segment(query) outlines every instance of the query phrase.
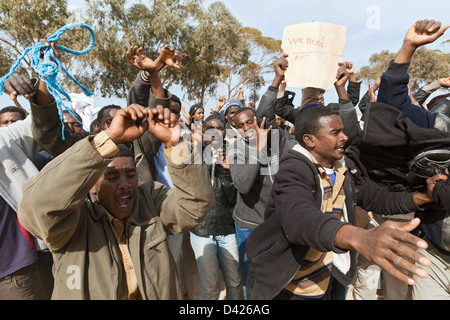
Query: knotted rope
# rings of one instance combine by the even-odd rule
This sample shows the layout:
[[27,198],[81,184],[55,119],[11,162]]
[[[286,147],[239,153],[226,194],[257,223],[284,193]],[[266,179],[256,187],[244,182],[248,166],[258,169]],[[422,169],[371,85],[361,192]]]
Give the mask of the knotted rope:
[[[39,42],[38,43],[25,49],[24,53],[20,56],[17,62],[13,65],[8,73],[0,79],[0,94],[2,94],[4,83],[14,72],[26,55],[30,57],[32,68],[38,74],[39,78],[45,82],[48,91],[54,98],[57,104],[59,114],[62,125],[62,139],[65,139],[64,133],[63,112],[63,107],[68,111],[76,118],[74,111],[70,107],[66,107],[63,102],[61,96],[62,94],[68,101],[72,101],[70,97],[61,87],[56,80],[60,68],[68,78],[77,84],[84,92],[88,96],[94,95],[85,86],[81,84],[62,66],[61,62],[57,59],[51,46],[46,47],[43,43]],[[68,30],[78,28],[86,28],[90,33],[91,37],[89,46],[85,49],[80,51],[73,50],[60,45],[55,45],[58,50],[63,51],[77,55],[82,55],[91,51],[95,43],[95,33],[91,27],[83,23],[71,23],[61,28],[54,34],[48,37],[46,41],[50,43],[59,40],[62,35]],[[41,50],[44,50],[43,60],[41,63]]]

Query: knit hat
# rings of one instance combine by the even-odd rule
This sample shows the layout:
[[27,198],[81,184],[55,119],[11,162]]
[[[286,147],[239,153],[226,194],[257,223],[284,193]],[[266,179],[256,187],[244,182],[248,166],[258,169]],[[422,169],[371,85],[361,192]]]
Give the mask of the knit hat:
[[238,100],[236,99],[231,99],[224,105],[223,109],[224,111],[224,115],[226,115],[228,109],[233,106],[239,106],[241,108],[245,106]]
[[203,108],[204,107],[200,104],[195,104],[191,106],[189,111],[189,115],[192,117],[198,109]]

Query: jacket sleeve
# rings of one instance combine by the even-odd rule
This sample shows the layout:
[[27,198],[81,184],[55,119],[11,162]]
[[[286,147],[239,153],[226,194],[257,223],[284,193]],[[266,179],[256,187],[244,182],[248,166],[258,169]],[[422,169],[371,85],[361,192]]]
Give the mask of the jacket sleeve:
[[352,104],[352,105],[356,107],[358,105],[360,97],[360,93],[361,81],[349,81],[349,83],[347,87],[347,95]]
[[429,112],[412,103],[408,93],[409,74],[407,73],[410,63],[396,63],[392,60],[387,70],[383,73],[378,91],[377,102],[385,103],[394,107],[402,112],[404,118],[408,118],[414,122],[417,126],[425,128],[433,128],[436,115]]
[[33,139],[32,128],[32,116],[28,116],[22,121],[18,121],[7,127],[2,129],[2,139],[6,145],[12,142],[20,147],[21,150],[26,154],[29,159],[33,159],[36,154],[42,149],[39,143]]
[[431,94],[435,91],[441,88],[440,84],[439,84],[438,80],[436,80],[431,83],[420,88],[414,93],[414,99],[421,105],[423,105]]
[[[80,213],[78,209],[84,202],[90,190],[100,177],[110,161],[100,155],[93,146],[93,135],[78,142],[58,157],[53,160],[40,172],[22,185],[23,197],[19,205],[18,215],[22,225],[36,237],[44,241],[52,251],[57,251],[64,247],[71,238],[76,230],[80,219]],[[114,143],[110,148],[115,153],[116,148]],[[105,146],[113,142],[105,140]]]
[[266,123],[270,122],[271,121],[275,118],[275,104],[277,97],[278,88],[274,87],[275,86],[270,86],[264,94],[261,99],[257,109],[256,110],[256,115],[261,119],[266,116]]
[[171,96],[170,92],[165,89],[165,98],[156,97],[152,92],[151,83],[149,77],[146,76],[144,71],[140,71],[137,76],[130,89],[127,96],[127,104],[138,104],[145,107],[153,108],[157,106],[157,105],[161,105],[165,108],[171,108]]
[[295,93],[290,91],[285,91],[284,96],[277,99],[275,103],[275,113],[282,118],[294,124],[295,124],[295,120],[299,110],[294,107],[293,100],[295,96]]
[[[68,128],[62,124],[55,101],[47,106],[39,106],[33,100],[30,102],[32,121],[32,131],[35,139],[47,152],[56,157],[72,146],[76,142],[88,136],[88,134],[84,129],[78,134],[72,134]],[[62,133],[64,129],[64,141]]]
[[338,104],[338,111],[341,118],[343,122],[344,128],[344,132],[350,140],[353,140],[356,136],[361,134],[362,132],[357,115],[356,110],[354,106],[350,100],[346,100],[345,102],[343,101]]
[[409,192],[390,192],[386,189],[377,185],[377,184],[368,178],[362,178],[362,182],[358,183],[357,190],[358,190],[356,198],[357,204],[367,211],[375,212],[379,214],[386,215],[405,214],[424,210],[416,205],[413,198],[413,193]]
[[172,148],[165,148],[164,151],[169,173],[171,177],[174,187],[169,190],[166,194],[158,194],[155,199],[158,208],[160,208],[160,218],[169,234],[178,234],[189,230],[196,225],[201,222],[210,210],[214,201],[214,196],[207,167],[203,164],[196,164],[193,158],[194,155],[191,149],[191,145],[185,141]]

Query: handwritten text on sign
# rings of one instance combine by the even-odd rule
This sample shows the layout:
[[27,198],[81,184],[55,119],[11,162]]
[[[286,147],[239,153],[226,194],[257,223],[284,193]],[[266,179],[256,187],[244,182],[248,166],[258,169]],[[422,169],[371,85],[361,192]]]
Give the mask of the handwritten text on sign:
[[284,53],[288,54],[289,67],[285,75],[288,86],[295,87],[315,87],[327,90],[333,86],[338,66],[338,62],[342,62],[345,48],[346,26],[337,25],[321,22],[313,22],[294,25],[285,27],[283,36],[282,47]]
[[323,36],[322,39],[318,40],[317,40],[310,38],[305,39],[300,37],[294,38],[289,38],[286,40],[288,40],[290,45],[303,44],[304,44],[321,47],[322,48],[324,48],[325,36]]

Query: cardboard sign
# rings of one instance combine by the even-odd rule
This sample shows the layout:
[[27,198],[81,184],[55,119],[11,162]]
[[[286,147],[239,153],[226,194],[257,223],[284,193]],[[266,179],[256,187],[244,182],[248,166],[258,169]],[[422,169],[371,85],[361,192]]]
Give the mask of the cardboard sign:
[[294,25],[286,26],[283,33],[282,48],[285,54],[289,54],[288,58],[289,66],[285,74],[285,78],[288,86],[293,87],[310,87],[321,88],[327,90],[331,88],[336,80],[336,73],[338,69],[338,63],[343,61],[345,46],[347,26],[339,25],[321,22],[311,22]]

